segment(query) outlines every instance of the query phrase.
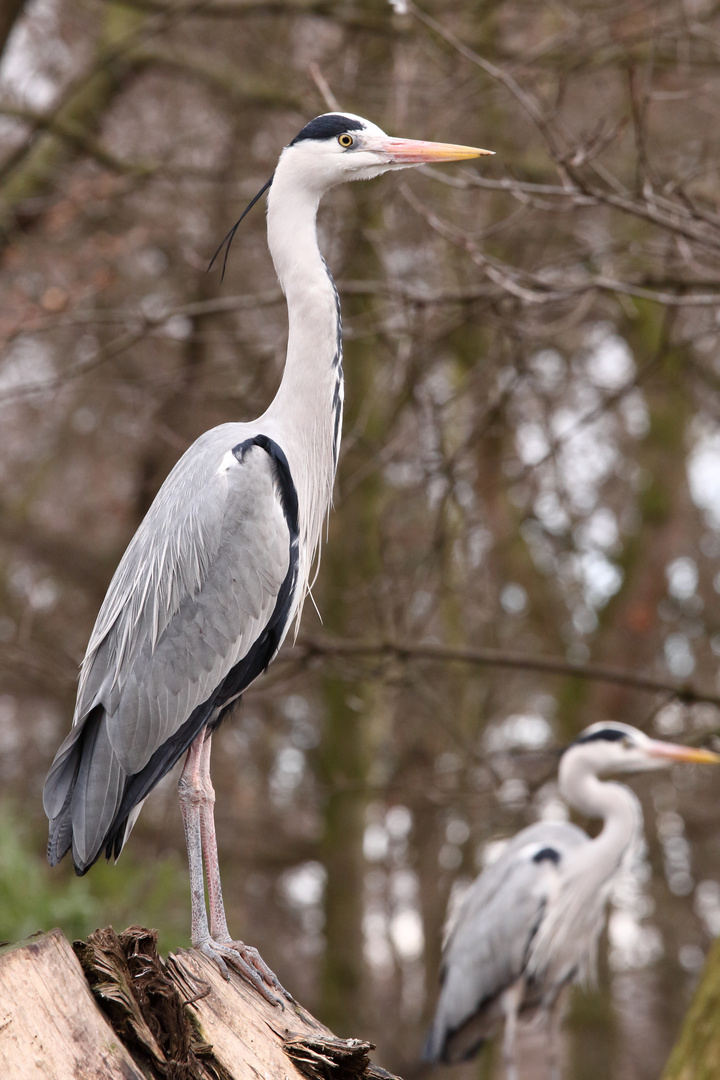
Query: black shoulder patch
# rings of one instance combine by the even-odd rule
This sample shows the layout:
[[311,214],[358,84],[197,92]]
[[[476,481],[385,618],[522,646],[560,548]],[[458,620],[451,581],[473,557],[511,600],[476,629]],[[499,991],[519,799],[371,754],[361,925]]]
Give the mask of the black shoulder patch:
[[289,532],[289,561],[287,573],[279,589],[274,609],[267,624],[247,653],[226,676],[218,690],[215,705],[221,707],[218,723],[225,717],[225,705],[231,704],[258,675],[265,671],[277,651],[289,617],[297,586],[299,570],[299,510],[297,493],[286,456],[278,444],[266,435],[260,434],[232,448],[234,454],[240,462],[251,445],[256,445],[265,451],[274,463],[280,499]]
[[628,732],[624,730],[610,727],[606,727],[581,735],[570,745],[578,745],[598,740],[613,741],[619,741],[628,737]]
[[289,465],[286,457],[280,446],[267,436],[260,434],[241,443],[234,447],[232,451],[238,461],[242,462],[245,455],[252,446],[258,446],[269,455],[275,466],[279,488],[282,507],[292,536],[296,539],[299,533],[299,513],[297,492],[291,476]]
[[532,861],[536,863],[540,863],[543,861],[549,861],[556,865],[560,864],[561,856],[557,850],[550,847],[544,847],[533,856]]
[[291,142],[290,146],[294,145],[301,141],[308,140],[325,140],[339,135],[349,131],[362,130],[364,126],[360,121],[340,114],[328,114],[317,117],[307,124]]

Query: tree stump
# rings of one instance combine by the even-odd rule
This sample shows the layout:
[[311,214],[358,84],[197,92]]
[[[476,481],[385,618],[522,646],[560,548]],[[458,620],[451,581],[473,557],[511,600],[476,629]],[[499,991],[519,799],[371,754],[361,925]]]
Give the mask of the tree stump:
[[708,956],[702,977],[686,1015],[680,1034],[662,1076],[662,1080],[716,1080],[720,1075],[720,939],[717,939]]
[[116,1080],[145,1080],[144,1076],[116,1035],[97,1005],[72,948],[58,929],[6,948],[0,953],[0,1075],[15,1080]]
[[295,1001],[273,1007],[236,974],[227,982],[213,962],[192,950],[170,955],[166,963],[157,954],[157,932],[135,926],[118,935],[109,927],[71,946],[58,929],[0,951],[0,1076],[21,1080],[255,1080],[259,1077],[286,1080],[397,1080],[369,1060],[372,1044],[357,1039],[339,1040]]

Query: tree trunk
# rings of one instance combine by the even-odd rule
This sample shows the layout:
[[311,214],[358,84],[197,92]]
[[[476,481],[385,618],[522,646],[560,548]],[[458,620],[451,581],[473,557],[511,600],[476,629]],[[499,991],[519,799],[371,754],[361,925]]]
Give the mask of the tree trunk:
[[708,957],[702,978],[686,1016],[678,1039],[667,1063],[661,1080],[715,1080],[720,1074],[720,956],[720,938],[715,943]]
[[97,1080],[161,1080],[237,1080],[262,1076],[299,1080],[332,1074],[334,1080],[377,1080],[390,1075],[372,1066],[367,1055],[372,1045],[357,1039],[339,1040],[293,1000],[274,1007],[238,976],[226,981],[214,963],[193,950],[171,954],[165,964],[157,953],[156,932],[134,926],[118,936],[110,927],[71,945],[57,928],[0,951],[0,1075],[18,1080]]

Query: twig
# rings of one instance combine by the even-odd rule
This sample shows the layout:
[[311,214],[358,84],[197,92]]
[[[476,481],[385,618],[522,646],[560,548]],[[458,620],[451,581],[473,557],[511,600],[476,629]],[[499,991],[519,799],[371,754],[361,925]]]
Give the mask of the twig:
[[575,664],[561,658],[518,653],[489,648],[460,648],[431,643],[413,643],[386,639],[377,641],[345,640],[322,638],[304,638],[282,657],[285,661],[295,660],[299,651],[307,661],[315,657],[348,657],[391,658],[403,662],[426,661],[445,664],[458,662],[472,665],[541,672],[621,685],[645,692],[669,694],[687,704],[705,702],[720,708],[720,695],[700,691],[688,683],[679,684],[637,673],[628,669],[595,664]]
[[503,84],[518,101],[541,130],[545,131],[547,126],[547,120],[533,98],[522,89],[513,77],[501,68],[481,56],[464,44],[452,33],[413,3],[408,3],[408,12],[448,43],[454,49],[473,64],[479,67],[495,80]]
[[317,63],[313,62],[309,66],[309,73],[329,110],[335,112],[340,112],[341,108],[330,87],[323,75]]

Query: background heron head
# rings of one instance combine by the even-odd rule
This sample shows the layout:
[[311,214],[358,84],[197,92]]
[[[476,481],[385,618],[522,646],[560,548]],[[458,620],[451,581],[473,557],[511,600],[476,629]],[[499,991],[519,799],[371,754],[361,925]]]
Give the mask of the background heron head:
[[705,749],[678,745],[653,739],[634,727],[617,722],[599,722],[589,727],[567,748],[561,760],[561,775],[586,770],[598,776],[607,776],[650,771],[667,767],[676,762],[703,763],[720,763],[720,755]]

